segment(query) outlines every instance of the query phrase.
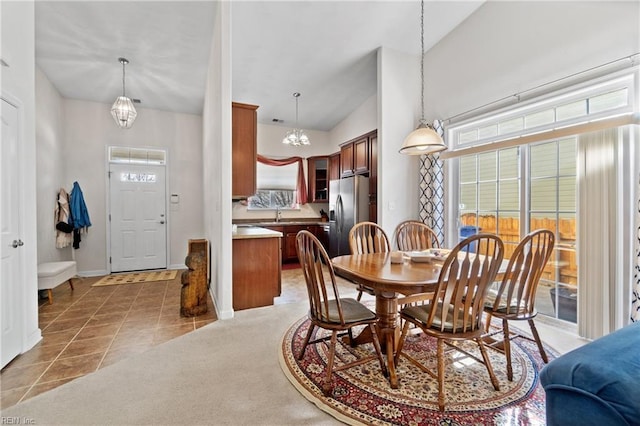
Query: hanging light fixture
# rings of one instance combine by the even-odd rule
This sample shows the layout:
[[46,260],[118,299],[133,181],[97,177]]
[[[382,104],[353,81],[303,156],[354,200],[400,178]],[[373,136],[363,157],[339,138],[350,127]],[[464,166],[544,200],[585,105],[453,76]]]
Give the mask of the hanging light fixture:
[[424,26],[424,0],[421,0],[421,68],[420,72],[421,82],[421,118],[418,127],[406,137],[400,150],[398,151],[402,154],[413,155],[433,154],[448,149],[440,136],[430,124],[424,119]]
[[296,115],[295,128],[289,131],[285,136],[282,141],[282,143],[294,146],[306,145],[310,145],[310,141],[308,137],[303,130],[298,127],[298,98],[300,97],[300,93],[296,92],[293,95],[295,99],[296,103]]
[[119,127],[127,129],[131,128],[137,114],[131,99],[125,96],[125,65],[129,63],[127,59],[122,57],[118,59],[123,68],[122,87],[123,87],[122,96],[119,96],[115,101],[111,109],[111,113],[116,123]]

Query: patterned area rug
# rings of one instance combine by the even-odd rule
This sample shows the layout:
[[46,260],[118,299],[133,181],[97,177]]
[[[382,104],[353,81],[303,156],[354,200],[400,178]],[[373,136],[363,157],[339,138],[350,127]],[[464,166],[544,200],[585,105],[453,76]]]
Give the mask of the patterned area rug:
[[[446,412],[439,412],[437,405],[437,381],[402,357],[397,368],[400,385],[398,389],[391,389],[376,360],[333,374],[333,394],[331,398],[324,397],[321,389],[328,353],[328,345],[318,344],[308,346],[303,359],[299,361],[293,356],[299,352],[310,322],[305,317],[296,322],[284,335],[281,347],[280,364],[288,379],[303,395],[321,409],[347,424],[392,425],[545,425],[545,395],[538,378],[538,372],[544,366],[534,341],[520,337],[512,341],[513,382],[507,381],[505,356],[494,349],[487,349],[500,386],[500,391],[494,390],[484,365],[456,351],[447,352],[452,361],[446,364],[445,383]],[[436,370],[435,340],[422,334],[408,336],[404,348]],[[354,349],[339,343],[336,350],[336,363],[374,352],[371,344],[362,345]],[[465,349],[480,358],[477,346],[472,341]],[[555,351],[545,346],[549,360],[558,356]],[[312,339],[328,332],[317,329]],[[496,338],[503,338],[499,333]]]
[[177,270],[160,270],[158,271],[154,271],[119,274],[112,274],[104,277],[92,285],[92,287],[103,286],[137,283],[141,283],[172,280],[177,276]]

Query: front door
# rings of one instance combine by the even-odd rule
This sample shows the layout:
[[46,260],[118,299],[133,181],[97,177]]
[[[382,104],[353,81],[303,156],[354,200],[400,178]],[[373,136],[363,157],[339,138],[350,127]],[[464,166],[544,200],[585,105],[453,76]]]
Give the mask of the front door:
[[0,250],[1,264],[0,290],[1,364],[2,368],[21,352],[22,348],[23,323],[21,306],[23,306],[21,289],[24,284],[24,278],[22,272],[22,247],[23,243],[20,237],[20,209],[21,201],[20,197],[19,168],[18,111],[16,107],[2,99],[1,107],[2,139],[0,153],[1,162],[0,167],[0,185],[2,192],[2,202],[0,202],[0,229],[2,246]]
[[166,204],[165,167],[153,165],[118,164],[111,163],[110,168],[110,218],[111,272],[119,272],[152,269],[163,269],[167,267],[167,242],[166,237],[167,221],[165,208]]

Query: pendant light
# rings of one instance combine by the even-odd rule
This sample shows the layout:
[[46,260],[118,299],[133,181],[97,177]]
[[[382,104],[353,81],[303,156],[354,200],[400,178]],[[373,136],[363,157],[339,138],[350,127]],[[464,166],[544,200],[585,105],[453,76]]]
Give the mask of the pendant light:
[[406,137],[400,150],[398,151],[402,154],[413,155],[433,154],[448,149],[440,136],[430,124],[424,119],[424,26],[424,0],[421,0],[421,67],[420,71],[421,83],[421,118],[418,127]]
[[127,59],[122,57],[118,59],[121,64],[123,69],[122,86],[123,87],[122,96],[119,96],[115,101],[111,109],[111,113],[117,125],[121,128],[128,129],[132,127],[132,125],[136,118],[137,114],[131,99],[125,96],[125,65],[129,63]]
[[296,92],[293,95],[295,99],[296,103],[296,115],[295,128],[289,131],[285,136],[282,141],[282,143],[294,146],[306,145],[310,145],[310,141],[308,137],[303,130],[298,127],[298,98],[300,97],[300,93]]

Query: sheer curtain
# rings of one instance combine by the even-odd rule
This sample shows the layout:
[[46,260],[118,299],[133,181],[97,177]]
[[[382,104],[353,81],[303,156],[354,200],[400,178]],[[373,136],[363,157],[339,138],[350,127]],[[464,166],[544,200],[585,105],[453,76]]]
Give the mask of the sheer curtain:
[[640,172],[636,172],[636,178],[635,209],[635,221],[633,238],[635,247],[634,266],[634,272],[632,293],[631,320],[635,322],[640,321]]
[[631,280],[633,243],[628,236],[632,234],[633,221],[632,206],[634,189],[628,176],[633,166],[628,129],[614,128],[578,136],[578,191],[579,203],[578,226],[578,335],[591,339],[603,336],[625,325],[629,320],[629,310],[631,303]]

